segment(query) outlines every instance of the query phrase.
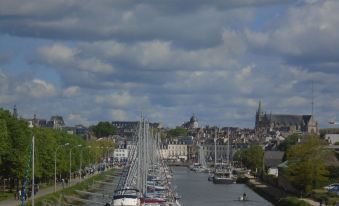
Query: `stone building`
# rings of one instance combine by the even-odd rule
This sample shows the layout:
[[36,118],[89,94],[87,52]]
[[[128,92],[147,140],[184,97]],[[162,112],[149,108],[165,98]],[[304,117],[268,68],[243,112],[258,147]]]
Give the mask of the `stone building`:
[[[232,148],[235,146],[231,145],[228,146],[228,145],[227,141],[224,139],[216,139],[216,143],[214,139],[207,139],[201,145],[205,156],[205,160],[208,162],[214,162],[215,160],[215,153],[218,162],[224,162],[226,161],[228,157],[226,156],[230,155],[229,158],[231,161],[233,154]],[[229,147],[230,151],[228,153],[228,149]]]
[[182,126],[183,127],[189,130],[197,129],[199,126],[197,119],[194,114],[193,114],[191,118],[190,117],[190,121],[184,123]]
[[163,159],[181,161],[186,161],[194,159],[195,155],[195,150],[192,137],[179,137],[174,139],[165,141],[160,144],[160,154]]
[[[132,140],[137,132],[139,125],[140,122],[138,121],[113,121],[112,124],[112,126],[116,127],[117,131],[116,129],[117,135],[118,135],[122,137],[126,137],[127,139]],[[160,123],[149,123],[149,126],[152,128],[162,129],[162,124]]]
[[261,102],[259,100],[259,104],[255,119],[255,129],[256,133],[267,133],[271,131],[280,131],[282,135],[286,135],[297,132],[302,133],[318,133],[318,126],[316,121],[313,115],[301,115],[279,114],[275,114],[263,112]]

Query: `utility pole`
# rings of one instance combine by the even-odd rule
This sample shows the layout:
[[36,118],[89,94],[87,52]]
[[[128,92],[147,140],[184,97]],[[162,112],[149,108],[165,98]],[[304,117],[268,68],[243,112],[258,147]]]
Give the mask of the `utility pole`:
[[312,80],[312,117],[314,114],[314,84]]
[[34,180],[35,182],[34,178],[35,172],[34,168],[36,167],[34,167],[35,161],[35,138],[33,135],[32,142],[32,182],[31,197],[31,205],[34,206],[34,199],[35,185]]

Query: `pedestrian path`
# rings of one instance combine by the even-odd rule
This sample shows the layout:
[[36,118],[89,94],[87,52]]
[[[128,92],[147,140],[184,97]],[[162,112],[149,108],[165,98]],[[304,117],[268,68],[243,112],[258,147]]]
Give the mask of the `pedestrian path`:
[[[54,192],[54,185],[47,187],[39,190],[35,195],[35,199],[36,198],[50,194]],[[21,201],[17,200],[14,199],[14,193],[13,196],[11,199],[9,199],[1,201],[0,202],[0,206],[16,206],[21,205]],[[72,180],[72,184],[76,184],[92,176],[89,176],[85,178],[80,180],[80,178],[75,178],[77,179]],[[62,189],[62,185],[60,184],[58,184],[56,188],[56,191],[58,191]],[[26,200],[30,201],[30,199],[28,199]]]
[[[250,183],[267,194],[268,194],[275,199],[278,200],[282,197],[285,197],[286,195],[284,192],[277,188],[264,183],[261,181],[249,175],[244,175],[247,176],[249,179]],[[313,206],[319,206],[320,203],[308,198],[299,198],[299,199],[304,201]]]
[[[305,198],[300,198],[300,200],[302,200],[313,206],[319,206],[320,204],[320,203],[315,201],[311,199]],[[322,205],[325,206],[325,204]]]

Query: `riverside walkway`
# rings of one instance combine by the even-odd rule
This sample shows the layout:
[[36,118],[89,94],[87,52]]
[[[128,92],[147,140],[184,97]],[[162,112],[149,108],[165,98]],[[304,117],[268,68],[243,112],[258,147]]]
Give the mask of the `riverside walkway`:
[[[0,201],[0,206],[16,206],[21,205],[21,200],[16,200],[14,197],[14,193],[13,196],[9,199],[4,200]],[[45,188],[40,189],[35,195],[35,198],[41,197],[49,194],[54,193],[54,185],[52,185]],[[82,179],[78,178],[72,179],[72,185],[78,184],[80,182],[96,175],[100,174],[101,172],[96,171],[94,174],[86,176],[83,178]],[[61,183],[59,183],[58,185],[57,183],[56,191],[59,191],[63,189],[63,187]],[[25,201],[31,201],[31,199],[29,198]],[[105,170],[107,171],[112,169],[114,168],[109,168],[111,169]]]
[[[21,205],[21,200],[18,200],[14,199],[14,195],[9,199],[5,199],[7,200],[0,201],[0,206],[16,206]],[[35,194],[35,198],[41,197],[46,195],[49,194],[54,193],[54,185],[53,185],[45,188],[41,189]],[[88,177],[85,178],[80,180],[79,178],[74,179],[74,182],[71,184],[76,184],[88,178]],[[56,191],[60,191],[63,188],[61,184],[58,184],[56,188]],[[32,199],[28,198],[27,201],[29,201]]]
[[[286,196],[286,194],[284,192],[277,188],[273,186],[267,184],[261,181],[250,175],[244,175],[249,178],[249,181],[252,186],[255,187],[255,190],[261,190],[256,192],[265,193],[261,195],[267,196],[276,200],[277,201],[281,198]],[[309,205],[314,206],[319,206],[320,204],[320,203],[308,198],[298,198],[308,203]],[[322,205],[324,206],[324,204]]]

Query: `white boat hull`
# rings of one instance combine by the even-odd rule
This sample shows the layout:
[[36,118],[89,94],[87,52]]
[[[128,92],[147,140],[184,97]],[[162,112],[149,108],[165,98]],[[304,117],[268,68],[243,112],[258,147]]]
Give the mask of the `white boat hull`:
[[113,204],[113,206],[140,206],[141,204],[140,205],[140,200],[137,198],[120,198],[118,199],[114,199]]

